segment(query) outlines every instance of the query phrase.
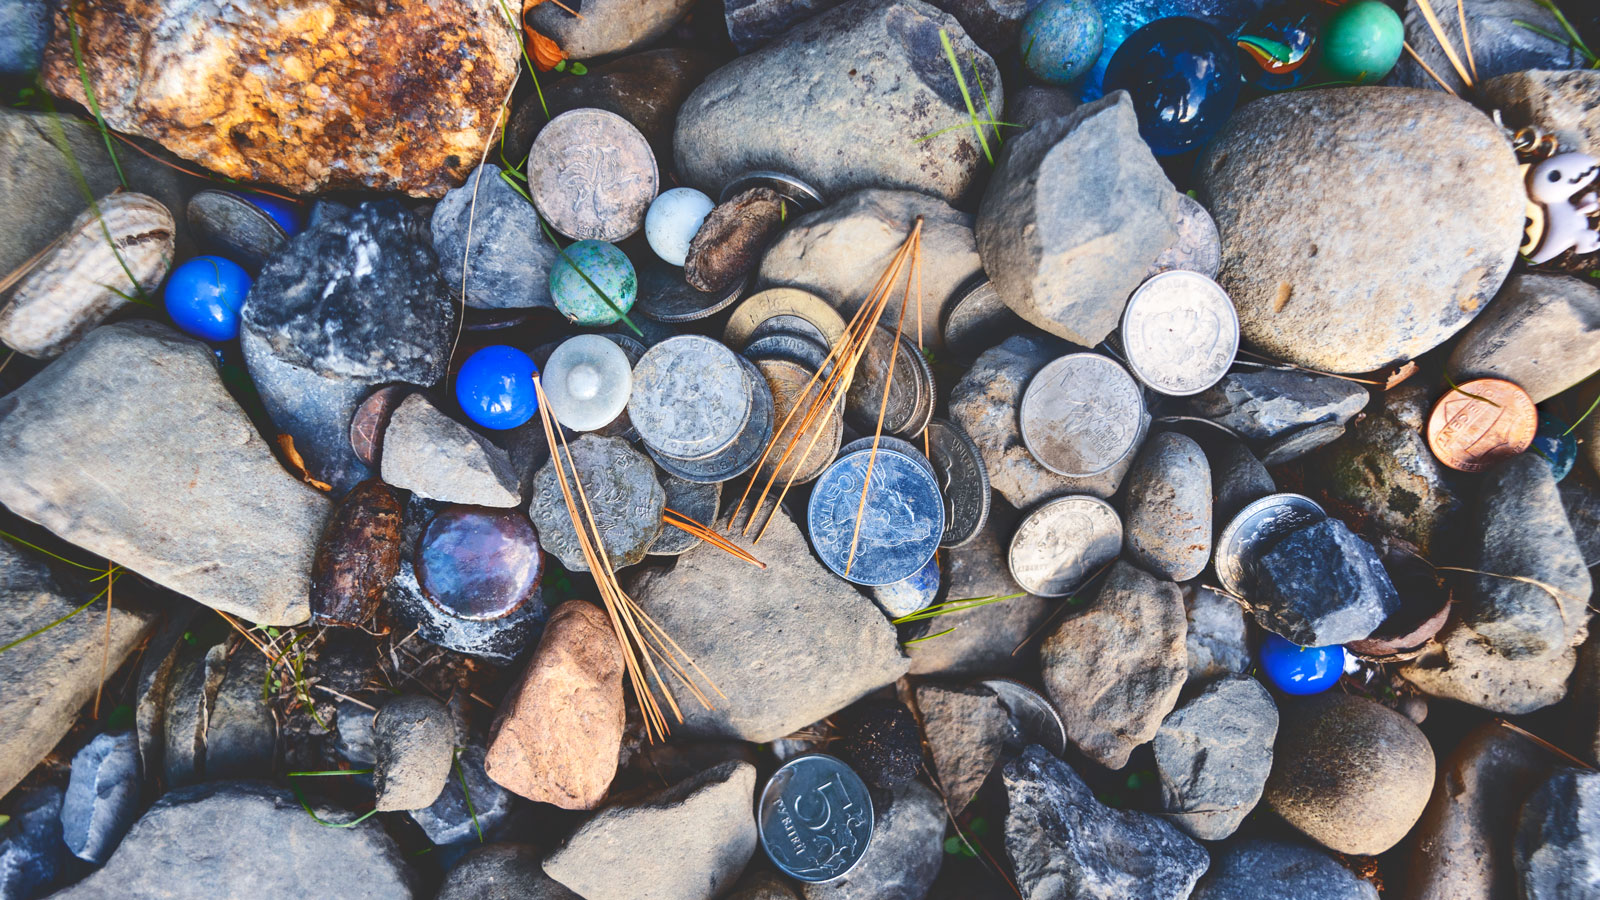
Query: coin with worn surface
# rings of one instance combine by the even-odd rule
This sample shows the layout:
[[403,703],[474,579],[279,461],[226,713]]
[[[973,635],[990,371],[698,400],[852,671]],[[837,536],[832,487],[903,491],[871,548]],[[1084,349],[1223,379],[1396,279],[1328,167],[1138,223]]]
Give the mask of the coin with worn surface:
[[[918,444],[889,435],[881,435],[878,440],[878,451],[891,450],[904,454],[915,461],[938,481],[938,476],[932,464],[927,458]],[[839,449],[838,455],[842,456],[873,448],[873,437],[869,435],[850,442]]]
[[1172,396],[1189,396],[1209,388],[1226,374],[1235,357],[1239,342],[1239,325],[1234,305],[1226,293],[1210,277],[1191,271],[1173,270],[1150,277],[1132,295],[1121,318],[1121,343],[1128,365],[1139,379],[1154,390]]
[[289,236],[283,227],[268,213],[239,195],[226,191],[208,189],[197,192],[188,202],[185,213],[198,242],[208,251],[215,251],[245,267],[256,270],[286,245]]
[[961,547],[973,540],[982,529],[990,513],[991,491],[987,470],[978,447],[960,427],[942,418],[932,418],[926,431],[929,449],[929,459],[934,468],[945,506],[945,529],[940,546],[947,548]]
[[891,619],[906,616],[928,607],[935,601],[941,585],[942,575],[936,555],[916,573],[908,578],[888,585],[877,586],[871,589],[872,597],[882,611]]
[[1215,222],[1203,205],[1186,194],[1178,194],[1179,217],[1175,224],[1178,236],[1174,243],[1160,254],[1151,265],[1148,275],[1153,275],[1172,270],[1186,270],[1196,272],[1210,278],[1215,278],[1220,268],[1221,256],[1220,236]]
[[[575,468],[611,564],[615,569],[641,561],[660,532],[666,497],[650,460],[621,439],[586,434],[569,443],[571,468],[564,467],[569,489],[582,514],[582,501],[578,496],[578,486],[572,482],[572,472]],[[589,571],[551,458],[536,472],[529,514],[545,550],[554,554],[569,571]]]
[[1032,378],[1020,403],[1019,424],[1025,447],[1042,466],[1058,474],[1076,477],[1096,475],[1113,467],[1137,446],[1146,410],[1141,390],[1127,370],[1113,360],[1095,353],[1075,353],[1051,361]]
[[671,323],[694,321],[709,317],[729,307],[743,295],[753,278],[753,273],[748,273],[721,291],[705,292],[697,290],[685,281],[683,269],[656,259],[648,262],[638,268],[638,293],[634,307],[644,316],[656,321]]
[[962,287],[945,312],[941,330],[946,348],[959,356],[975,357],[1029,326],[1005,305],[988,279],[980,275]]
[[828,350],[813,339],[796,334],[776,333],[754,339],[744,347],[743,356],[756,362],[764,359],[781,359],[802,365],[814,372],[823,369],[827,363]]
[[[845,417],[851,426],[862,432],[875,432],[882,413],[882,433],[909,436],[918,433],[931,413],[932,398],[928,393],[917,348],[903,335],[897,340],[894,332],[880,325],[874,332],[856,367],[855,375],[845,398]],[[887,385],[887,406],[883,401]]]
[[789,215],[813,211],[824,206],[824,198],[815,188],[795,176],[768,170],[756,170],[741,175],[726,186],[719,197],[719,204],[753,188],[764,187],[776,191],[790,206]]
[[[776,428],[782,427],[774,449],[760,469],[759,476],[763,482],[777,472],[776,484],[804,483],[815,479],[837,454],[842,435],[842,417],[837,407],[824,402],[819,405],[814,403],[821,393],[821,380],[813,380],[813,371],[793,362],[769,359],[755,362],[771,390]],[[802,431],[802,421],[814,405],[815,415]],[[800,435],[787,459],[782,459],[795,434]]]
[[995,693],[1010,719],[1002,750],[1007,756],[1019,754],[1030,744],[1039,744],[1058,757],[1066,753],[1068,739],[1064,725],[1058,713],[1049,700],[1033,688],[1012,679],[994,678],[979,682]]
[[848,873],[865,854],[874,828],[874,809],[864,781],[844,762],[823,753],[798,756],[777,769],[763,788],[758,805],[758,830],[763,849],[778,869],[792,878],[813,883],[831,881]]
[[[758,336],[757,331],[767,320],[780,316],[790,316],[811,327],[820,338],[819,342],[830,348],[843,337],[847,324],[837,311],[824,300],[812,293],[792,288],[770,288],[747,297],[735,307],[725,328],[724,339],[728,346],[741,349]],[[808,332],[788,327],[782,330],[814,336]]]
[[1292,493],[1279,493],[1266,496],[1245,506],[1223,530],[1216,542],[1214,566],[1222,587],[1234,594],[1248,598],[1253,587],[1255,566],[1258,559],[1282,538],[1293,532],[1327,518],[1325,511],[1308,497]]
[[383,437],[393,411],[409,393],[411,388],[405,385],[391,385],[377,389],[363,401],[353,415],[349,431],[349,437],[352,449],[357,458],[370,469],[376,469],[381,459]]
[[708,458],[724,450],[739,437],[749,417],[753,397],[751,381],[739,357],[721,343],[700,335],[679,335],[650,347],[634,368],[632,393],[627,406],[632,423],[649,446],[671,457],[688,460]]
[[1012,538],[1008,554],[1008,564],[1014,580],[1031,594],[1046,597],[1068,596],[1079,588],[1100,569],[1119,556],[1123,535],[1122,524],[1115,510],[1103,500],[1084,494],[1056,498],[1039,507],[1022,520]]
[[635,126],[620,116],[600,109],[584,108],[567,111],[550,120],[538,133],[529,152],[527,166],[529,191],[536,207],[556,231],[574,239],[615,242],[633,234],[642,227],[646,213],[659,188],[656,159],[646,139]]
[[646,449],[659,466],[670,474],[699,483],[720,483],[743,474],[756,464],[762,452],[771,440],[774,426],[774,406],[771,392],[762,376],[751,362],[739,358],[752,384],[751,410],[745,425],[732,444],[722,451],[707,457],[690,460],[666,457],[646,443]]
[[812,543],[822,561],[838,575],[861,585],[884,585],[915,575],[935,553],[943,533],[943,505],[933,476],[916,461],[901,453],[880,449],[874,460],[864,508],[861,503],[867,473],[869,451],[859,451],[840,458],[826,469],[813,488],[807,517]]
[[1480,472],[1527,449],[1537,432],[1537,411],[1530,397],[1522,388],[1506,380],[1485,378],[1469,381],[1447,392],[1435,405],[1428,421],[1426,436],[1431,450],[1443,464],[1463,472]]
[[[721,483],[702,484],[689,481],[664,472],[659,478],[666,495],[665,508],[712,528],[720,507]],[[649,555],[678,555],[701,543],[700,538],[672,525],[664,525],[661,532],[648,549]]]

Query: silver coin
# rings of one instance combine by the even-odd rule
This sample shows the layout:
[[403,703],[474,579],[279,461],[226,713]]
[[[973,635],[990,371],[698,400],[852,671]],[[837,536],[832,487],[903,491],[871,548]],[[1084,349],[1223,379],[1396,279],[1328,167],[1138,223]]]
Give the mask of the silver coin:
[[975,539],[987,521],[991,506],[991,487],[985,463],[977,446],[963,430],[945,419],[932,418],[926,431],[930,450],[930,458],[945,504],[946,524],[941,546],[947,548],[961,547]]
[[913,459],[899,452],[881,449],[871,461],[871,477],[862,506],[863,486],[867,481],[869,453],[862,450],[839,458],[818,478],[810,498],[807,517],[808,528],[816,554],[833,572],[855,583],[871,586],[893,583],[912,576],[934,556],[943,533],[943,506],[934,476]]
[[1041,465],[1058,474],[1081,478],[1096,475],[1113,467],[1137,447],[1145,416],[1143,393],[1129,372],[1113,360],[1095,353],[1074,353],[1051,361],[1032,378],[1020,403],[1019,422],[1024,445]]
[[822,390],[821,380],[813,378],[814,370],[798,363],[779,359],[762,359],[755,363],[769,387],[773,401],[775,428],[782,428],[774,450],[763,463],[758,475],[764,482],[776,473],[775,484],[802,483],[814,480],[835,457],[842,437],[842,418],[838,409],[825,402],[813,412],[812,420],[791,447],[791,439],[800,429],[805,417]]
[[982,681],[982,685],[994,691],[1010,720],[1003,751],[1008,755],[1018,754],[1029,745],[1036,743],[1058,757],[1066,755],[1068,741],[1065,726],[1052,703],[1033,688],[1012,679],[996,678]]
[[766,338],[777,337],[791,337],[800,338],[823,346],[828,339],[826,334],[809,320],[795,315],[780,314],[769,317],[756,326],[750,333],[748,342],[753,343]]
[[1220,268],[1221,256],[1220,235],[1213,219],[1203,205],[1186,194],[1179,194],[1179,216],[1175,225],[1178,235],[1174,243],[1157,257],[1148,271],[1149,276],[1172,270],[1185,270],[1197,272],[1209,278],[1215,278]]
[[[666,494],[665,507],[709,527],[713,526],[720,507],[721,483],[699,484],[663,472],[659,479]],[[648,555],[678,555],[700,544],[701,539],[675,526],[665,524],[660,534],[648,549]]]
[[849,766],[827,754],[810,754],[794,758],[776,770],[763,788],[758,805],[758,831],[763,848],[778,870],[800,881],[815,883],[831,881],[846,875],[865,855],[874,829],[874,810],[866,785]]
[[1263,448],[1261,460],[1265,466],[1274,467],[1290,462],[1336,440],[1346,432],[1346,426],[1337,422],[1323,422],[1305,426],[1276,439]]
[[1176,270],[1159,274],[1145,281],[1131,296],[1121,319],[1120,337],[1129,367],[1141,381],[1159,393],[1175,396],[1193,395],[1211,387],[1226,374],[1236,355],[1239,342],[1239,324],[1234,305],[1224,290],[1208,277],[1195,272]]
[[666,457],[647,443],[646,449],[659,466],[670,474],[698,483],[721,483],[743,474],[756,464],[766,446],[771,442],[774,425],[774,404],[772,394],[760,372],[749,361],[738,358],[752,384],[751,410],[746,426],[725,450],[705,458],[690,460]]
[[644,316],[655,321],[671,323],[694,321],[707,318],[725,309],[742,297],[753,279],[753,272],[747,273],[721,292],[702,292],[689,285],[685,280],[682,268],[672,266],[659,259],[653,259],[638,267],[638,292],[634,307]]
[[905,434],[909,436],[919,435],[924,431],[932,417],[938,394],[933,369],[925,353],[919,350],[912,355],[918,365],[916,372],[919,383],[919,406],[911,424]]
[[1223,588],[1236,595],[1248,597],[1253,589],[1254,573],[1259,558],[1284,536],[1325,519],[1326,512],[1310,498],[1295,493],[1279,493],[1264,497],[1245,506],[1223,530],[1216,543],[1214,566]]
[[[891,450],[904,454],[917,463],[938,481],[938,475],[933,465],[923,453],[919,446],[909,441],[889,435],[881,435],[878,440],[878,451]],[[870,435],[853,440],[839,449],[838,456],[842,456],[872,448],[874,438]]]
[[744,174],[730,182],[721,193],[718,203],[724,202],[752,188],[765,187],[775,191],[800,213],[809,212],[819,209],[825,204],[824,198],[816,189],[797,177],[770,170],[756,170]]
[[745,357],[752,360],[777,359],[796,363],[814,371],[831,369],[831,365],[827,365],[828,350],[816,341],[798,334],[779,333],[766,335],[751,341],[742,352]]
[[[880,325],[874,332],[856,367],[855,374],[845,398],[845,416],[850,425],[862,432],[875,432],[882,413],[882,433],[908,436],[915,435],[926,421],[924,413],[931,415],[932,398],[923,394],[926,389],[917,348],[903,335],[897,340],[894,332]],[[894,354],[893,372],[890,371],[891,354]],[[883,402],[886,389],[888,395],[887,406]]]
[[633,390],[627,405],[630,418],[645,442],[665,455],[684,460],[707,459],[728,448],[737,439],[748,421],[753,396],[751,381],[739,357],[720,342],[700,335],[679,335],[649,348],[633,370]]
[[[575,504],[583,504],[572,478],[574,468],[602,539],[602,545],[614,569],[640,562],[660,532],[666,496],[649,459],[620,439],[586,434],[569,443],[571,467],[565,468],[568,486]],[[529,514],[545,550],[555,555],[569,571],[589,571],[552,458],[535,475]]]
[[942,575],[936,555],[916,573],[908,578],[891,584],[873,587],[870,591],[875,602],[891,619],[909,615],[930,606],[936,598],[940,588]]
[[952,352],[962,357],[974,357],[1027,328],[1027,323],[1006,306],[988,279],[980,275],[962,287],[944,314],[941,330],[946,347]]
[[585,107],[563,113],[550,120],[537,135],[530,149],[527,166],[529,191],[535,206],[557,232],[578,240],[618,241],[639,231],[658,189],[657,162],[647,140],[633,124],[611,112]]
[[1049,501],[1024,518],[1013,535],[1008,554],[1008,563],[1013,579],[1031,594],[1046,597],[1068,596],[1081,587],[1093,574],[1119,556],[1123,538],[1122,524],[1115,510],[1103,500],[1086,495],[1072,495]]
[[188,202],[185,213],[198,242],[208,251],[214,251],[252,270],[258,269],[288,243],[288,234],[280,224],[263,210],[237,194],[225,191],[208,189],[197,192]]
[[[760,291],[745,298],[732,311],[724,331],[724,341],[731,347],[742,349],[753,339],[772,331],[757,332],[767,321],[780,316],[791,316],[800,321],[775,330],[803,334],[830,348],[842,338],[846,330],[846,323],[837,310],[815,294],[793,288],[779,287]],[[801,323],[810,327],[804,330],[799,327]]]

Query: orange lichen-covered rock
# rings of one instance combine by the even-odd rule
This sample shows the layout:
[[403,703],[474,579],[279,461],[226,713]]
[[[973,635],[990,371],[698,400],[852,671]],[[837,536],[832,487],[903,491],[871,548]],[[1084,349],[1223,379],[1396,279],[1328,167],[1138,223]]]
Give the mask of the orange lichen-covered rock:
[[83,102],[87,99],[74,58],[66,10],[72,10],[87,76],[110,128],[151,138],[175,153],[231,178],[276,184],[302,193],[342,187],[403,191],[418,196],[437,196],[462,182],[480,156],[517,70],[519,54],[515,32],[493,0],[200,0],[79,0],[58,6],[54,39],[45,52],[44,81],[50,91]]

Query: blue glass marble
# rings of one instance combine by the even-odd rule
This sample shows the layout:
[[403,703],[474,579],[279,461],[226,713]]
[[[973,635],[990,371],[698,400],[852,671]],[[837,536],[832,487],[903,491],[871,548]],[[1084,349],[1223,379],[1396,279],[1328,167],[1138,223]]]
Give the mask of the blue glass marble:
[[464,413],[476,424],[494,430],[504,430],[518,427],[530,420],[538,409],[537,396],[532,379],[536,371],[533,361],[526,353],[506,345],[491,345],[478,350],[463,363],[456,377],[456,397]]
[[[615,323],[631,308],[637,295],[637,279],[634,267],[626,255],[612,244],[593,240],[582,240],[569,245],[551,268],[549,276],[549,289],[558,309],[577,325],[600,326]],[[596,292],[596,288],[604,293],[604,298]]]
[[1108,91],[1125,90],[1130,93],[1142,135],[1156,156],[1169,156],[1192,150],[1208,140],[1223,126],[1236,104],[1240,90],[1240,73],[1236,47],[1220,32],[1197,19],[1174,17],[1154,21],[1131,35],[1113,57],[1104,81]]
[[1266,91],[1282,91],[1305,84],[1315,71],[1319,47],[1320,22],[1317,15],[1309,12],[1287,12],[1263,17],[1246,25],[1234,39],[1240,51],[1242,75],[1249,84]]
[[209,341],[230,341],[238,336],[240,325],[240,311],[253,282],[249,275],[240,265],[222,257],[206,255],[195,257],[178,266],[171,274],[164,289],[164,301],[167,312],[177,326],[190,335]]
[[291,238],[301,230],[301,215],[297,206],[281,199],[267,195],[241,192],[232,192],[237,196],[252,204],[272,218],[284,231]]
[[1345,652],[1343,646],[1302,647],[1274,633],[1268,632],[1260,648],[1260,662],[1272,686],[1289,695],[1308,695],[1320,693],[1333,686],[1344,672]]
[[1103,43],[1103,25],[1100,13],[1093,0],[1043,0],[1024,20],[1020,35],[1022,58],[1031,72],[1043,81],[1060,85],[1068,84],[1086,73],[1098,57]]
[[1544,458],[1551,468],[1556,482],[1564,479],[1573,469],[1577,456],[1577,442],[1575,436],[1569,433],[1569,424],[1556,417],[1541,411],[1538,417],[1538,427],[1530,449]]
[[1232,34],[1262,11],[1263,0],[1097,0],[1103,23],[1102,49],[1080,92],[1083,100],[1097,99],[1105,93],[1102,84],[1112,57],[1126,39],[1144,25],[1164,17],[1185,16],[1203,20],[1225,34]]

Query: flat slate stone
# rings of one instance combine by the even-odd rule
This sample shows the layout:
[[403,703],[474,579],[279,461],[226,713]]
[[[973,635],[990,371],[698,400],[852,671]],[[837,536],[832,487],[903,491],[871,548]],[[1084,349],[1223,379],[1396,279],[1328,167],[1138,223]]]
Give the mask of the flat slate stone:
[[1278,725],[1278,711],[1270,694],[1259,682],[1246,676],[1229,676],[1212,683],[1165,718],[1153,744],[1168,820],[1198,840],[1222,840],[1232,835],[1258,803],[1272,765],[1272,748]]

